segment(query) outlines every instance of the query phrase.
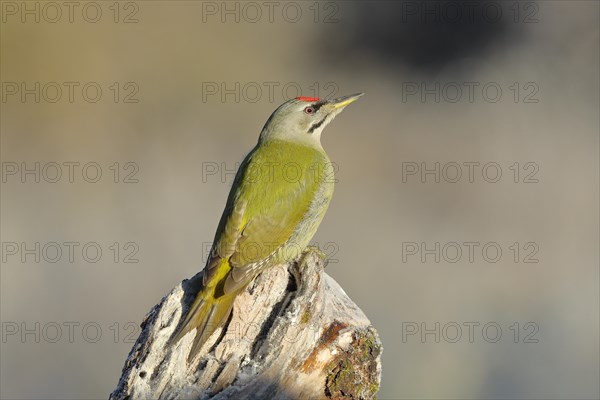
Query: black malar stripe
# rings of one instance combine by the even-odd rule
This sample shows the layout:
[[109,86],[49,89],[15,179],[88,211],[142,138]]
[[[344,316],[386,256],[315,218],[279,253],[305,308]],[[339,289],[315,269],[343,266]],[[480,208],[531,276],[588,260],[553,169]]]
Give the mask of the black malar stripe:
[[326,115],[323,119],[318,122],[314,124],[309,128],[308,133],[311,134],[313,133],[315,129],[319,128],[324,122],[327,118],[327,116]]

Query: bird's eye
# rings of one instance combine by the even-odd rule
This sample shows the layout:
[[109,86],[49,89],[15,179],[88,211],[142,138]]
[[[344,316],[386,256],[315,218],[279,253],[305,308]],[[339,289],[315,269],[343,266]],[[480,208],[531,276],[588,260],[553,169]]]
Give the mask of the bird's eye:
[[315,110],[313,109],[315,108],[308,106],[310,107],[306,107],[304,110],[305,113],[311,115],[309,114],[313,114]]

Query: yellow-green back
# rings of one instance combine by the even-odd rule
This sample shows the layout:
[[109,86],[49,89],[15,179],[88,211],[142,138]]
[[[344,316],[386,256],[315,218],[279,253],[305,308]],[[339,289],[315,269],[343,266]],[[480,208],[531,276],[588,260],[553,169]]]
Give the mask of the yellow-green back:
[[[214,249],[221,258],[227,258],[232,271],[226,275],[224,270],[214,276],[219,280],[224,278],[228,279],[223,288],[226,292],[246,285],[265,266],[274,261],[284,261],[296,254],[292,249],[303,247],[309,242],[315,232],[304,232],[311,235],[306,239],[298,236],[297,230],[306,225],[305,218],[322,217],[333,191],[332,167],[329,160],[323,149],[283,140],[268,140],[256,146],[243,162],[237,175],[224,212],[215,236]],[[314,200],[318,197],[322,213],[314,211]],[[289,251],[284,251],[286,244]]]

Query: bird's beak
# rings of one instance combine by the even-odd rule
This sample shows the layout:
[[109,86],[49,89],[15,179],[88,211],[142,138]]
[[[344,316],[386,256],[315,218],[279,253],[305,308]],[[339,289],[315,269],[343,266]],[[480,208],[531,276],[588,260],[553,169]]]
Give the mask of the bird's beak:
[[358,93],[352,95],[340,97],[340,98],[329,100],[329,102],[333,107],[333,109],[341,109],[353,102],[357,100],[360,97],[364,95],[364,93]]

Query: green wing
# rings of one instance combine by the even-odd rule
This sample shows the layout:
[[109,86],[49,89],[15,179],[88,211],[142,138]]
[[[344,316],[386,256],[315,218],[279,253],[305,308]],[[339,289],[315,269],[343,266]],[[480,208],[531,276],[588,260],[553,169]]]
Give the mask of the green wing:
[[[212,252],[205,273],[205,284],[220,285],[223,294],[231,293],[246,286],[272,259],[276,252],[289,242],[295,230],[310,208],[311,203],[321,184],[318,174],[313,173],[319,168],[318,164],[327,162],[326,156],[322,151],[301,145],[278,141],[273,141],[259,145],[246,157],[237,174],[216,234]],[[221,268],[225,261],[229,268]]]

